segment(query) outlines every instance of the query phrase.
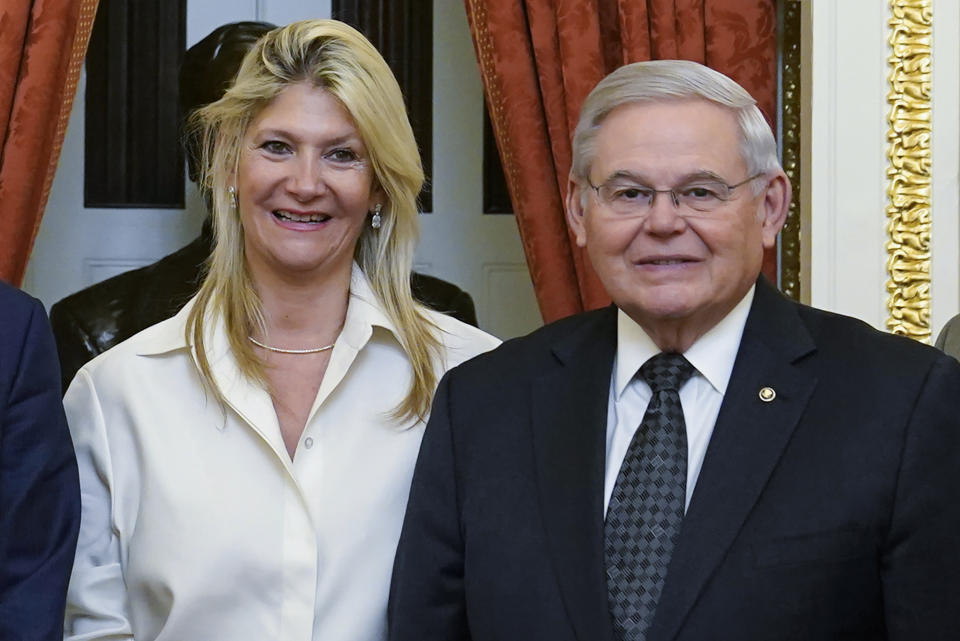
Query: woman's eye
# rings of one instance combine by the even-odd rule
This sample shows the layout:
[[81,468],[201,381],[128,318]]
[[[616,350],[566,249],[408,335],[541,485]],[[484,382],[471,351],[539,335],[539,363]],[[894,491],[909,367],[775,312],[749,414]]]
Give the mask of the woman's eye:
[[327,158],[333,161],[346,163],[347,162],[352,162],[357,160],[357,156],[351,149],[345,148],[338,148],[331,151],[327,154]]
[[269,153],[274,154],[284,154],[290,152],[290,146],[284,142],[276,140],[268,140],[261,144],[260,148]]

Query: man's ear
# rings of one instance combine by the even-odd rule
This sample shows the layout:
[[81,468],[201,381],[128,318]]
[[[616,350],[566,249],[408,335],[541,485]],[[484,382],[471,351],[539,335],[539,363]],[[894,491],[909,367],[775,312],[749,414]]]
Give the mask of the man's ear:
[[789,179],[782,170],[778,170],[776,174],[769,178],[759,206],[762,210],[757,214],[761,217],[763,245],[765,249],[775,248],[777,235],[785,223],[792,196],[791,185]]
[[568,187],[565,205],[566,218],[569,225],[574,234],[577,246],[582,248],[586,246],[586,235],[584,221],[583,193],[580,183],[571,175],[568,180]]

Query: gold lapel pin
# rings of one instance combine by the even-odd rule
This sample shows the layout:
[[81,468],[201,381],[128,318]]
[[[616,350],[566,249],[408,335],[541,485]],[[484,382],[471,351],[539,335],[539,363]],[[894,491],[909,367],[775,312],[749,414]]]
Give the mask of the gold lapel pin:
[[770,402],[774,400],[776,396],[776,391],[772,388],[767,386],[762,388],[759,392],[759,397],[761,401],[766,402]]

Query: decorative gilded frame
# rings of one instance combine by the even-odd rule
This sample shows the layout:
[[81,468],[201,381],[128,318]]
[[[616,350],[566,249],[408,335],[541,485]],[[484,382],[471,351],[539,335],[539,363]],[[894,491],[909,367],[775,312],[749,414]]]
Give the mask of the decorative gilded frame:
[[795,300],[801,300],[801,103],[801,0],[779,0],[778,7],[780,111],[779,134],[782,167],[792,183],[792,198],[786,221],[780,233],[779,246],[779,288],[786,295]]
[[891,55],[888,59],[890,91],[887,96],[889,106],[887,139],[888,143],[887,193],[889,200],[886,210],[888,240],[886,244],[888,280],[886,285],[888,318],[885,325],[891,332],[929,343],[931,338],[930,310],[931,302],[931,63],[932,0],[889,0],[893,16],[889,19]]

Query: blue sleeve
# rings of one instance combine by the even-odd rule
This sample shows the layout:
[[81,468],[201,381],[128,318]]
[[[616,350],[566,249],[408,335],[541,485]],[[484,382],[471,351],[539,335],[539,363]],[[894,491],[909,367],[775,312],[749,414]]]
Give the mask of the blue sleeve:
[[6,303],[0,334],[0,640],[61,641],[66,592],[76,546],[80,514],[80,503],[77,466],[60,396],[60,382],[56,351],[46,314],[39,302],[25,296]]

